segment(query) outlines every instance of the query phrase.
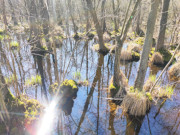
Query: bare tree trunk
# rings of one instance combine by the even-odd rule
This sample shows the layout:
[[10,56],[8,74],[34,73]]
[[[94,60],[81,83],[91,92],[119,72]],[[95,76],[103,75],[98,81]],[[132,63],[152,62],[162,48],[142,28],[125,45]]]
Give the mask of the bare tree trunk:
[[75,34],[76,32],[77,34],[78,28],[75,22],[73,15],[72,7],[71,4],[72,6],[72,1],[70,0],[68,0],[68,4],[70,16],[73,24]]
[[15,13],[14,7],[11,1],[12,0],[8,0],[8,2],[12,10],[12,19],[14,23],[14,25],[18,25],[17,18],[16,19],[15,15],[14,11]]
[[[141,1],[142,0],[137,0],[137,1],[129,18],[124,29],[124,32],[123,30],[120,36],[117,36],[116,41],[117,39],[117,45],[115,55],[114,70],[114,77],[113,82],[114,86],[119,87],[120,87],[120,81],[119,83],[120,78],[119,80],[120,76],[119,77],[120,73],[120,56],[124,41],[125,41],[127,34],[128,31],[132,22],[132,20],[136,12],[138,6]],[[130,6],[129,5],[128,7],[127,12],[128,12]],[[130,5],[131,4],[131,0],[129,4]],[[125,20],[126,22],[126,19]]]
[[41,9],[40,9],[41,23],[42,21],[43,31],[46,36],[47,35],[49,31],[49,14],[47,6],[45,2],[43,1],[45,0],[40,0],[40,5]]
[[96,30],[98,35],[99,41],[100,49],[102,52],[102,53],[107,51],[106,47],[104,45],[103,34],[102,27],[101,27],[99,22],[97,16],[95,9],[93,8],[92,1],[90,0],[86,0],[87,4],[88,7],[94,22]]
[[145,35],[141,28],[140,27],[141,13],[141,3],[139,6],[137,18],[136,32],[137,36],[138,34],[141,38],[142,37]]
[[113,16],[114,20],[114,27],[116,28],[114,28],[117,33],[118,31],[118,29],[116,15],[117,15],[116,12],[115,8],[115,4],[114,0],[112,0],[113,12],[114,18]]
[[101,15],[102,19],[101,20],[101,24],[103,32],[104,33],[106,29],[105,15],[105,6],[106,0],[103,0],[102,2],[101,11]]
[[9,25],[8,24],[7,20],[6,15],[5,2],[6,1],[2,0],[2,4],[3,12],[3,18],[5,26],[5,27]]
[[165,32],[167,23],[168,15],[168,11],[170,0],[163,0],[163,6],[161,19],[160,24],[160,28],[157,42],[156,46],[156,50],[158,50],[165,47],[164,46]]
[[151,10],[149,14],[147,25],[146,37],[145,40],[143,48],[143,51],[141,56],[140,63],[137,76],[135,82],[134,88],[136,88],[140,91],[142,90],[143,86],[146,73],[148,65],[148,59],[149,55],[152,45],[152,39],[154,31],[155,24],[156,20],[158,7],[160,2],[160,0],[151,0]]

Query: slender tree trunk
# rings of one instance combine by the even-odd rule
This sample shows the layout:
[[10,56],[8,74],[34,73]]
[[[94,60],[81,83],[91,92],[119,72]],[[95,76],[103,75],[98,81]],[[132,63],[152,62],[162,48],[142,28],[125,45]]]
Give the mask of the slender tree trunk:
[[103,34],[102,27],[101,27],[99,22],[97,16],[95,9],[93,8],[92,1],[90,0],[86,0],[87,4],[88,7],[94,22],[95,26],[98,36],[99,40],[100,50],[102,50],[102,52],[107,50],[105,46],[104,45]]
[[47,6],[45,2],[43,1],[45,0],[40,0],[40,5],[41,9],[40,9],[41,23],[42,21],[43,31],[46,36],[47,35],[49,31],[49,14]]
[[15,15],[14,11],[15,13],[14,7],[11,1],[12,0],[8,0],[8,2],[11,8],[12,12],[12,19],[14,23],[14,25],[18,25],[17,18],[16,19]]
[[106,0],[103,0],[102,2],[101,11],[101,15],[102,19],[101,20],[101,24],[103,32],[104,33],[106,29],[105,15],[105,6]]
[[152,45],[152,39],[154,31],[155,24],[157,15],[158,8],[160,1],[161,0],[151,0],[151,10],[149,14],[147,25],[146,37],[145,40],[142,53],[140,61],[140,63],[137,76],[135,82],[134,88],[136,88],[140,91],[142,91],[143,86],[146,73],[148,65],[148,59],[149,55]]
[[6,16],[5,1],[4,0],[0,1],[2,2],[3,14],[3,18],[5,26],[6,28],[8,25],[8,24]]
[[72,1],[70,0],[68,0],[69,13],[73,24],[75,34],[76,32],[77,34],[78,28],[76,24],[73,16],[72,5]]
[[164,44],[165,34],[167,22],[168,16],[168,11],[170,0],[163,0],[163,6],[161,19],[160,24],[160,28],[157,42],[156,46],[156,50],[158,50],[162,48],[164,48]]
[[114,28],[117,33],[118,31],[118,29],[116,15],[117,15],[116,12],[115,8],[115,4],[114,0],[112,0],[113,13],[114,17],[113,16],[114,20]]
[[[129,18],[127,22],[123,32],[122,32],[120,36],[117,36],[116,41],[117,39],[117,45],[115,55],[114,70],[114,77],[113,82],[114,86],[119,87],[120,87],[120,80],[119,82],[120,78],[119,80],[120,76],[120,56],[124,41],[125,41],[127,34],[128,31],[132,22],[132,20],[136,12],[138,6],[141,1],[142,0],[137,0],[137,1]],[[128,8],[127,11],[128,13]]]
[[143,37],[145,35],[141,28],[140,27],[141,13],[141,5],[140,3],[138,10],[137,20],[136,29],[136,34],[140,36],[141,37]]

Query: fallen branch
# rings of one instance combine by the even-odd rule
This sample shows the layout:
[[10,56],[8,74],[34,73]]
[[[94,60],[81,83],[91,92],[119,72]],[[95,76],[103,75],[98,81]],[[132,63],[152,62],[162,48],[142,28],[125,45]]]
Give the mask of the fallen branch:
[[164,72],[169,66],[173,60],[175,55],[177,51],[180,46],[180,44],[178,44],[178,46],[176,48],[174,53],[169,61],[159,76],[150,90],[150,94],[151,93],[156,85],[163,74]]

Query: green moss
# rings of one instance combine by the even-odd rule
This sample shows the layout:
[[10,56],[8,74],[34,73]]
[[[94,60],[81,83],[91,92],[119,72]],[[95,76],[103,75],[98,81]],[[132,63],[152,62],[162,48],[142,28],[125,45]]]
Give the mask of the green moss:
[[91,41],[97,33],[95,32],[97,31],[91,31],[87,33],[87,34],[88,37]]
[[167,86],[163,89],[162,87],[158,92],[159,92],[158,95],[158,96],[162,98],[165,97],[169,98],[173,95],[174,89],[174,87],[172,86]]
[[110,90],[115,89],[117,88],[113,85],[113,84],[112,82],[109,87]]
[[[8,77],[5,77],[5,80],[6,84],[12,85],[10,84],[14,83],[15,79],[15,75],[13,74]],[[16,77],[17,79],[17,76]]]
[[58,88],[58,83],[56,81],[55,83],[50,85],[49,90],[49,91],[51,94],[55,94],[57,92]]
[[153,100],[152,96],[150,92],[147,92],[146,95],[151,102]]
[[150,81],[155,82],[156,80],[156,75],[150,75],[149,78]]
[[114,86],[113,83],[110,83],[109,88],[111,97],[114,97],[118,91],[119,89],[119,87]]
[[39,75],[35,75],[37,76],[31,76],[31,78],[27,79],[25,83],[26,86],[39,85],[43,84],[42,83],[41,80],[41,76]]
[[99,44],[95,44],[94,46],[93,44],[93,49],[97,51],[99,50]]
[[26,106],[26,111],[24,112],[25,114],[25,119],[29,121],[27,122],[30,123],[35,120],[37,119],[37,118],[41,113],[43,107],[42,106],[37,100],[33,99],[24,99],[26,98],[22,99],[24,102]]
[[[5,103],[8,111],[11,112],[20,114],[22,115],[14,115],[12,120],[13,120],[17,118],[17,119],[14,123],[19,123],[23,124],[25,121],[29,123],[29,124],[34,120],[36,120],[39,116],[41,112],[43,107],[42,106],[37,100],[33,99],[29,99],[26,97],[22,95],[20,97],[16,98],[10,91],[9,89],[8,92],[5,98]],[[16,127],[17,125],[12,125],[12,127]],[[13,122],[11,123],[13,124]]]
[[82,33],[78,32],[74,34],[73,33],[73,38],[79,40],[77,39],[81,39],[84,35],[85,37],[85,33]]
[[12,41],[10,44],[11,47],[19,47],[19,43],[16,41]]
[[134,40],[136,37],[135,32],[130,32],[132,33],[128,33],[127,36],[132,40]]
[[67,80],[67,79],[59,86],[63,87],[61,86],[69,86],[73,89],[77,89],[77,83],[73,80]]
[[[157,51],[160,52],[160,53],[163,57],[165,66],[167,63],[168,63],[172,56],[172,54],[166,49],[163,48]],[[175,59],[175,57],[173,61],[174,63]]]
[[139,37],[134,40],[134,41],[136,44],[143,45],[144,43],[145,38],[143,37]]
[[138,61],[140,58],[140,53],[133,51],[131,52],[133,61]]
[[155,51],[155,48],[153,47],[150,52],[149,57],[150,58],[151,58]]
[[130,93],[134,93],[137,92],[138,94],[138,89],[134,89],[134,87],[132,85],[129,90]]

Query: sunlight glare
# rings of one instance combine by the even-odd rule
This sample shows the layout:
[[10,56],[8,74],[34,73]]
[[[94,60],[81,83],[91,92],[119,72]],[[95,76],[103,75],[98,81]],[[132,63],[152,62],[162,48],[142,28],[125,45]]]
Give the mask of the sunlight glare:
[[37,135],[49,135],[52,129],[55,116],[56,116],[56,106],[58,102],[58,100],[56,99],[52,100],[48,107],[46,108],[44,116],[43,116],[41,121],[40,122],[40,126],[38,130]]

